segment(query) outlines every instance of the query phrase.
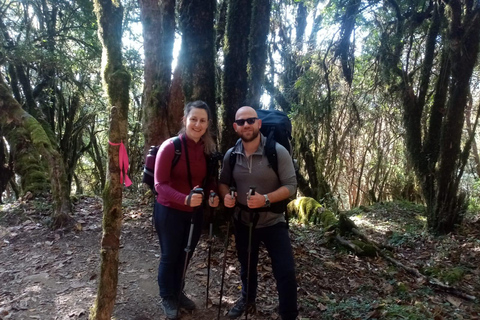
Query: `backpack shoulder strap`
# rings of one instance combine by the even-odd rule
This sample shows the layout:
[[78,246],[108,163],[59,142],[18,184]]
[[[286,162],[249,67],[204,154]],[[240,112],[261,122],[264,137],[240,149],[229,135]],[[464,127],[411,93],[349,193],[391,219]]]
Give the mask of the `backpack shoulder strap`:
[[171,168],[173,169],[176,165],[178,162],[182,152],[181,145],[181,141],[179,137],[177,136],[172,139],[175,149],[175,154],[173,159],[172,162]]
[[236,183],[234,179],[233,178],[233,172],[236,162],[237,154],[236,154],[233,149],[232,152],[231,151],[229,159],[230,171],[230,187],[236,187]]
[[233,171],[234,167],[236,163],[236,161],[237,153],[232,150],[231,154],[230,152],[229,162],[230,168],[233,173]]
[[233,147],[229,157],[230,173],[230,186],[232,186],[236,187],[236,184],[233,178],[233,172],[236,162],[237,158],[237,154],[235,151],[236,148],[239,143],[241,143],[242,142],[237,142],[234,147]]
[[269,164],[269,165],[275,172],[278,178],[279,175],[278,172],[278,160],[276,148],[276,142],[273,136],[274,136],[274,129],[273,126],[268,134],[267,139],[265,146],[265,154],[268,160]]

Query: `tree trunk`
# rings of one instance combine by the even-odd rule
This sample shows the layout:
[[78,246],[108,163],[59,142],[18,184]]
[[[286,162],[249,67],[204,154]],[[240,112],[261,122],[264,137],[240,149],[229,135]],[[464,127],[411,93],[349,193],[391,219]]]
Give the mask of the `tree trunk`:
[[215,49],[217,53],[219,49],[224,46],[224,42],[226,25],[226,20],[227,10],[228,0],[219,0],[217,8],[216,23],[215,27],[216,31],[215,42]]
[[269,0],[253,0],[250,39],[249,44],[248,69],[248,81],[249,85],[248,94],[248,104],[257,110],[260,106],[260,99],[263,92],[262,87],[264,83],[267,52],[267,37],[269,32],[270,16],[270,9],[271,5]]
[[[400,75],[404,110],[404,123],[406,131],[406,144],[408,153],[422,186],[423,195],[427,204],[428,226],[431,231],[437,234],[444,234],[452,231],[461,220],[465,207],[465,196],[459,192],[459,185],[462,174],[462,155],[468,152],[471,145],[467,143],[462,153],[461,147],[462,137],[470,79],[479,54],[480,26],[480,8],[474,7],[473,3],[454,0],[447,3],[434,2],[423,15],[431,19],[426,41],[424,59],[420,68],[415,68],[421,71],[418,84],[414,83],[415,76],[409,72],[407,63],[404,71],[398,68],[403,47],[402,41],[405,25],[413,22],[402,16],[398,6],[394,0],[389,2],[397,14],[397,33],[389,38],[397,40],[392,46],[393,56],[387,65],[394,74]],[[438,47],[441,51],[439,74],[434,80],[436,81],[433,102],[428,115],[425,114],[426,99],[434,75],[432,66],[435,60],[435,52],[439,37],[445,42]],[[422,127],[422,119],[425,115],[429,120],[428,128]],[[442,25],[448,25],[448,30],[442,29]],[[449,10],[444,10],[443,5],[448,5]],[[418,87],[418,95],[414,90]]]
[[154,0],[139,0],[141,19],[143,27],[144,49],[145,58],[144,69],[144,85],[142,105],[144,110],[142,127],[145,138],[145,144],[144,153],[146,153],[151,145],[158,145],[178,131],[180,127],[181,119],[183,115],[182,109],[178,110],[170,110],[170,95],[172,71],[171,65],[173,60],[173,50],[175,31],[175,0],[166,0],[162,1]]
[[93,121],[92,125],[89,129],[89,133],[90,141],[93,146],[86,151],[90,154],[91,159],[93,160],[96,171],[98,174],[97,179],[100,183],[100,188],[94,188],[100,192],[104,189],[106,184],[105,161],[106,156],[103,149],[101,147],[98,142],[96,134],[95,125],[96,121]]
[[[101,266],[98,290],[95,304],[90,313],[90,319],[101,320],[110,320],[115,303],[118,278],[119,252],[122,217],[122,198],[123,184],[120,180],[121,169],[119,165],[119,146],[108,145],[108,159],[107,182],[103,194],[103,229],[101,247]],[[95,11],[98,19],[99,37],[103,47],[105,62],[105,68],[103,74],[109,102],[112,107],[108,140],[113,143],[127,142],[128,115],[130,76],[122,64],[122,30],[123,8],[118,1],[104,0],[95,0]]]
[[215,51],[214,24],[215,0],[204,1],[198,0],[185,0],[181,2],[180,11],[180,26],[182,34],[182,44],[179,59],[179,65],[181,65],[184,97],[186,102],[198,100],[205,101],[212,111],[212,117],[213,133],[217,132],[217,117],[215,95]]
[[352,48],[351,40],[355,25],[355,21],[359,12],[361,1],[357,0],[350,0],[346,5],[345,13],[342,19],[342,25],[340,31],[340,39],[336,54],[341,57],[340,58],[344,78],[350,87],[352,85],[354,69],[354,62],[355,58],[353,54],[354,50]]
[[236,111],[246,103],[248,83],[247,67],[248,55],[248,41],[250,32],[252,5],[252,0],[230,0],[227,12],[227,27],[224,51],[224,68],[222,88],[223,128],[221,140],[221,150],[224,151],[233,146],[237,138],[236,134],[233,129],[233,123]]
[[[452,70],[449,91],[449,98],[446,108],[445,122],[443,127],[440,144],[439,167],[437,177],[438,188],[435,207],[431,212],[427,225],[438,234],[445,234],[453,231],[456,224],[460,223],[465,209],[465,195],[459,194],[459,187],[461,176],[457,173],[460,166],[461,144],[465,111],[468,101],[469,86],[472,73],[478,58],[480,35],[480,8],[466,10],[460,1],[450,1],[449,5],[451,10],[447,49],[449,53]],[[463,17],[461,12],[467,12]]]
[[9,153],[7,147],[5,144],[3,136],[4,136],[0,129],[0,204],[3,204],[2,199],[3,192],[5,191],[10,181],[14,175],[13,169],[13,165],[12,156],[10,152]]
[[[476,143],[476,139],[472,139],[472,155],[474,166],[475,172],[478,179],[480,176],[480,157],[479,150]],[[466,115],[466,119],[467,129],[469,135],[475,135],[476,129],[475,125],[472,124],[470,119],[471,117],[471,107],[472,102],[470,98],[468,111]],[[477,109],[480,114],[480,103]],[[477,119],[478,117],[478,112],[477,114]]]

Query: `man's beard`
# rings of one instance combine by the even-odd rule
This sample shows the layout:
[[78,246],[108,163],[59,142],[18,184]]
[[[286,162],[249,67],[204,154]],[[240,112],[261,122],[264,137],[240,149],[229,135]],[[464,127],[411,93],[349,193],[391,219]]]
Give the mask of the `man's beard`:
[[251,137],[249,138],[244,137],[243,133],[242,135],[241,133],[240,137],[241,138],[243,142],[250,142],[257,138],[259,134],[259,130],[256,130],[254,129]]

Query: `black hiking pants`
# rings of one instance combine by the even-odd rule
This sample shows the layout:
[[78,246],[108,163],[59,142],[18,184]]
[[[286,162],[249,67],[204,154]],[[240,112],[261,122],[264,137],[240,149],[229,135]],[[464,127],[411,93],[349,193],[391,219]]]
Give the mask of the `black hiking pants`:
[[155,202],[154,218],[156,231],[159,239],[161,250],[161,255],[158,270],[158,284],[161,298],[171,297],[176,298],[183,287],[182,278],[186,254],[185,250],[188,240],[192,214],[194,214],[194,221],[195,225],[192,237],[191,246],[191,250],[188,257],[190,259],[199,240],[201,233],[203,215],[202,208],[195,213],[187,212],[167,207]]
[[[268,227],[254,229],[252,235],[251,262],[250,269],[249,302],[255,301],[257,294],[257,268],[260,242],[263,242],[271,259],[273,272],[276,281],[279,299],[279,313],[283,320],[293,320],[298,316],[297,301],[297,285],[295,271],[294,260],[288,230],[286,223],[278,223],[278,224]],[[238,257],[241,265],[242,295],[245,299],[247,287],[249,227],[235,219],[235,238]]]

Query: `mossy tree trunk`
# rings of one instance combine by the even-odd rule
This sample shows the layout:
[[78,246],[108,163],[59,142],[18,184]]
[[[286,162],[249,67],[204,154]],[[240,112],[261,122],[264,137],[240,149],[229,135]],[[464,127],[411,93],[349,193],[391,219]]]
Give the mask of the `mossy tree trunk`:
[[[10,149],[14,166],[15,172],[20,178],[20,185],[23,193],[30,192],[34,195],[48,193],[50,188],[50,182],[47,176],[48,171],[47,164],[41,160],[41,156],[39,152],[31,143],[28,137],[29,133],[23,128],[14,125],[4,128],[4,135],[11,147]],[[6,59],[8,73],[9,85],[15,99],[22,107],[22,109],[35,118],[43,128],[52,145],[56,144],[55,136],[53,132],[51,124],[47,122],[45,116],[37,105],[34,92],[38,95],[41,90],[32,87],[32,82],[22,62],[22,58],[15,55],[16,59]],[[4,45],[11,49],[16,47],[15,42],[10,35],[2,17],[0,17],[0,29],[3,35]],[[40,84],[39,88],[44,88]]]
[[354,65],[355,61],[352,48],[352,34],[354,31],[355,25],[355,21],[360,11],[361,0],[349,0],[345,7],[345,13],[342,17],[342,25],[340,31],[340,39],[338,47],[336,51],[336,55],[340,57],[344,79],[350,86],[352,85],[354,70]]
[[236,111],[246,102],[248,83],[247,65],[248,59],[248,43],[250,31],[252,8],[252,0],[230,0],[228,4],[225,41],[224,46],[224,68],[222,88],[223,128],[221,142],[221,150],[225,151],[233,145],[237,139],[233,127],[233,123]]
[[471,9],[470,4],[463,5],[461,1],[449,1],[451,11],[449,28],[447,49],[449,53],[452,69],[449,90],[449,99],[446,105],[446,111],[439,151],[439,164],[437,178],[437,189],[435,206],[429,209],[428,226],[438,234],[446,234],[453,231],[455,225],[460,223],[466,206],[465,197],[459,190],[460,181],[465,167],[467,156],[470,151],[469,143],[461,151],[462,135],[465,119],[465,112],[470,86],[470,80],[479,55],[480,29],[480,5]]
[[215,0],[186,0],[180,2],[180,27],[182,34],[182,42],[179,60],[179,65],[182,74],[181,78],[185,102],[199,100],[205,101],[210,107],[212,111],[212,123],[214,127],[213,132],[216,132],[217,122],[217,116],[215,98],[215,51],[214,24]]
[[[127,134],[130,76],[122,64],[122,30],[123,8],[118,1],[104,0],[95,0],[95,10],[98,21],[98,34],[103,47],[104,66],[103,75],[110,105],[112,106],[109,133],[109,141],[113,143],[127,142]],[[119,253],[121,226],[123,216],[122,205],[122,197],[123,185],[120,180],[119,151],[119,146],[108,145],[108,166],[106,184],[103,194],[103,231],[101,245],[101,266],[98,290],[95,304],[90,313],[90,319],[104,320],[111,319],[116,297],[118,278]]]
[[269,32],[271,5],[269,0],[252,0],[252,7],[251,30],[249,37],[248,62],[247,68],[248,72],[248,86],[247,103],[254,108],[258,109],[260,106],[260,99],[263,92],[263,85],[265,77],[265,72],[267,56],[267,36]]
[[3,138],[4,134],[0,126],[0,204],[3,204],[2,199],[2,194],[6,189],[10,180],[11,180],[14,175],[13,166],[13,159],[12,155],[8,150]]
[[145,154],[151,145],[158,145],[178,131],[183,113],[183,100],[172,109],[170,106],[170,92],[172,84],[172,73],[173,49],[175,33],[175,0],[166,0],[162,1],[154,0],[139,0],[141,19],[143,27],[144,49],[145,58],[144,69],[144,85],[142,102],[143,110],[143,121],[142,125],[145,138]]
[[267,51],[267,37],[269,30],[271,4],[270,0],[230,0],[228,3],[224,49],[225,56],[222,89],[223,127],[221,146],[222,150],[226,150],[234,144],[237,138],[233,128],[233,123],[236,111],[244,105],[249,105],[255,108],[259,108],[266,65]]
[[12,155],[14,159],[14,172],[20,176],[20,185],[23,195],[30,191],[34,196],[48,193],[50,189],[50,182],[47,177],[48,173],[48,166],[42,158],[40,153],[31,142],[29,137],[29,133],[26,128],[9,125],[5,128],[6,138],[11,147]]
[[[71,211],[71,207],[65,171],[61,156],[54,146],[53,146],[44,129],[36,119],[22,109],[19,103],[12,96],[2,76],[0,74],[0,125],[4,127],[8,126],[11,136],[15,135],[18,143],[22,141],[22,146],[29,148],[32,146],[45,160],[48,166],[48,171],[50,178],[50,182],[53,199],[52,228],[68,227],[74,222],[70,215]],[[40,169],[37,175],[43,179],[43,173]],[[28,158],[28,153],[24,155]],[[17,144],[14,148],[18,148]]]

